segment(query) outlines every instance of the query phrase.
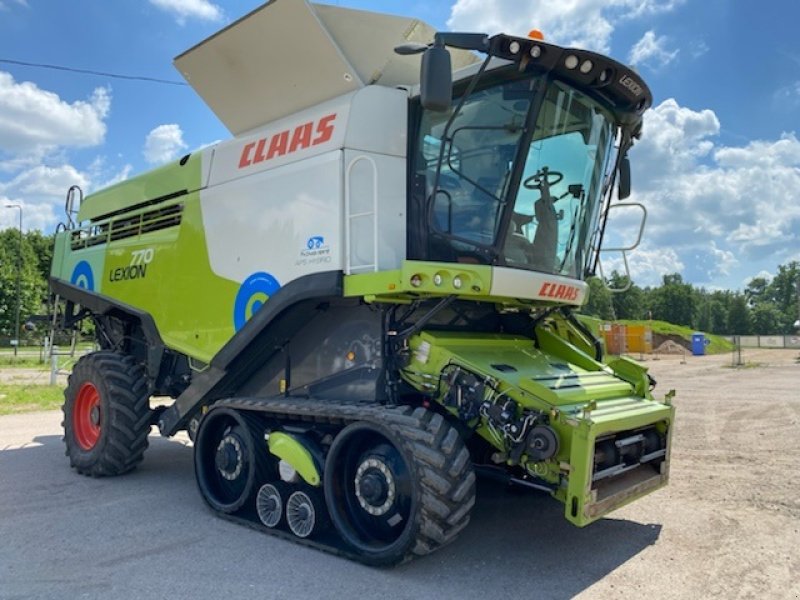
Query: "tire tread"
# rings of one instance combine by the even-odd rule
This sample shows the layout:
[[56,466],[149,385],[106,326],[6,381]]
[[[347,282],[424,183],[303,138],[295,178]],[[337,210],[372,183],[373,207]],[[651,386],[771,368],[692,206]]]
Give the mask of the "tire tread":
[[[83,475],[97,477],[121,475],[134,469],[142,460],[147,447],[150,424],[149,391],[144,370],[133,357],[110,351],[99,351],[81,357],[69,377],[62,409],[64,416],[64,440],[71,467]],[[98,388],[105,387],[108,413],[104,430],[93,451],[86,452],[78,446],[71,433],[71,410],[80,385],[89,381]]]

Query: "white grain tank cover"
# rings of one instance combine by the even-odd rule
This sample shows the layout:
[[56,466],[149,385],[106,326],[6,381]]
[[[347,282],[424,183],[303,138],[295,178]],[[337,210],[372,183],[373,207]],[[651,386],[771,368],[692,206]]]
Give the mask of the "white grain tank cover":
[[[430,43],[435,32],[430,26],[416,19],[315,4],[302,0],[272,0],[177,57],[174,64],[189,83],[235,136],[280,118],[371,84],[393,87],[418,84],[420,56],[397,56],[393,51],[396,45],[406,42]],[[452,56],[453,68],[457,69],[476,61],[475,55],[465,51],[453,51]]]

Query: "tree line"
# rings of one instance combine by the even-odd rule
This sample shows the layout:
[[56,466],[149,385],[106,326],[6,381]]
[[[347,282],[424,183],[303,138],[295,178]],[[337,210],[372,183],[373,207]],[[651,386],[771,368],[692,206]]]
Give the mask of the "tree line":
[[[19,229],[10,228],[0,231],[0,336],[11,337],[15,335],[15,318],[17,306],[17,278],[19,272],[20,288],[20,321],[22,327],[31,315],[43,314],[46,310],[48,294],[48,280],[52,259],[54,235],[46,235],[39,231],[30,231],[22,235],[21,241]],[[19,261],[21,268],[17,269]]]
[[[800,281],[800,262],[794,261],[778,267],[778,273],[770,280],[760,277],[753,278],[743,292],[724,290],[711,291],[685,283],[679,273],[664,275],[661,286],[641,288],[616,271],[605,282],[611,288],[627,290],[612,294],[600,278],[589,278],[590,294],[582,313],[608,320],[625,319],[639,320],[648,319],[661,320],[707,332],[726,335],[742,335],[753,334],[772,335],[793,333],[793,324],[798,318],[797,286]],[[48,280],[52,258],[54,236],[31,230],[22,236],[21,295],[21,319],[23,324],[31,315],[42,314],[47,310]],[[10,228],[0,232],[0,336],[13,336],[17,301],[16,281],[20,242],[19,229]]]
[[[582,308],[582,313],[608,320],[626,319],[639,320],[653,319],[660,320],[710,333],[725,335],[784,335],[794,333],[794,324],[798,317],[798,283],[800,279],[800,262],[792,261],[785,265],[779,265],[777,274],[771,280],[761,277],[752,278],[744,291],[709,290],[686,283],[678,273],[663,276],[662,285],[654,287],[640,287],[616,271],[604,282],[598,278],[589,278],[590,293],[589,302]],[[607,288],[627,290],[613,293]]]

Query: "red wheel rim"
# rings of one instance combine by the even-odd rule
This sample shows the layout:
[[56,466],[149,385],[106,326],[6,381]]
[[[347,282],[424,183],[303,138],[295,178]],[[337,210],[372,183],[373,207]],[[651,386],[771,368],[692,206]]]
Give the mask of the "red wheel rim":
[[79,389],[75,403],[72,417],[74,434],[78,445],[84,450],[91,450],[95,446],[99,439],[101,431],[100,422],[100,396],[98,390],[92,383],[86,382]]

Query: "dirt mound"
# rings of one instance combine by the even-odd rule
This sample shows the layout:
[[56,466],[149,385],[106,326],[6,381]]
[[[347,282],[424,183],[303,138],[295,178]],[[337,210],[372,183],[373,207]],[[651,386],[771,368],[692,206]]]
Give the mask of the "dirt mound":
[[655,353],[664,354],[676,354],[678,355],[686,353],[686,349],[681,345],[672,340],[666,340],[657,347],[654,351]]

